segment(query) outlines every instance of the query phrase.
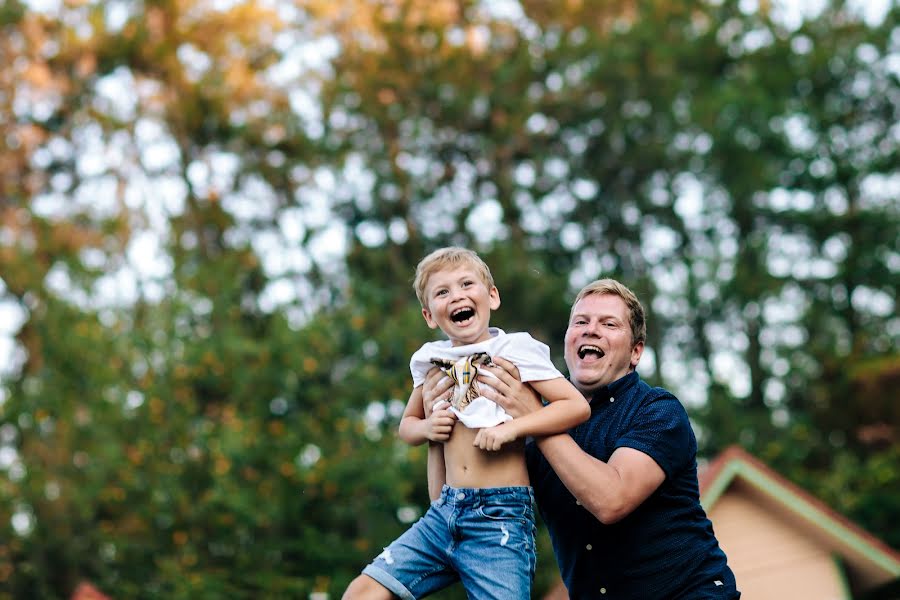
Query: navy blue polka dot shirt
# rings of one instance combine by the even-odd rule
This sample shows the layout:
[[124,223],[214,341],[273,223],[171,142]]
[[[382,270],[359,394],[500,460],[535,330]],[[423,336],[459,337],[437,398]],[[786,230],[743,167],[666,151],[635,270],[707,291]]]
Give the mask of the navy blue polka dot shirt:
[[699,502],[696,457],[697,444],[685,409],[672,394],[661,388],[651,388],[634,372],[596,391],[591,401],[591,419],[568,432],[581,448],[605,463],[618,447],[633,448],[650,456],[665,472],[665,480],[655,492],[627,517],[612,525],[604,525],[582,506],[562,483],[533,441],[527,447],[528,466],[540,513],[548,528],[562,577],[572,599],[631,599],[635,600],[709,598],[733,599],[739,597],[733,575],[713,533],[712,526]]

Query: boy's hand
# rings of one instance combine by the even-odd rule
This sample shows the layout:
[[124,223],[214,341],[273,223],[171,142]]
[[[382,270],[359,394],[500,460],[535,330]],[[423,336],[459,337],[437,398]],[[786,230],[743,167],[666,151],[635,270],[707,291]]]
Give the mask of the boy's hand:
[[478,431],[472,444],[483,450],[492,451],[500,450],[503,445],[517,439],[517,435],[511,421],[502,424],[487,428],[483,428]]
[[444,406],[432,411],[430,415],[425,420],[426,430],[425,435],[428,440],[436,442],[446,442],[449,438],[456,420],[456,415],[449,410],[449,404],[445,404]]

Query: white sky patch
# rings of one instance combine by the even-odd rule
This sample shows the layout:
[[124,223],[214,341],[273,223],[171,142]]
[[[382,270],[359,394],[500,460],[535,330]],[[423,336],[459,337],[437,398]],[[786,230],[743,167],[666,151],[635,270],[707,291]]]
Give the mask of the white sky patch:
[[104,275],[97,280],[93,289],[93,296],[107,306],[120,306],[132,304],[138,300],[139,294],[137,272],[130,269],[120,269]]
[[16,534],[22,537],[28,536],[33,531],[35,523],[35,517],[29,508],[23,505],[16,509],[11,518],[11,524]]
[[[0,383],[5,376],[10,376],[18,372],[25,360],[24,352],[15,345],[14,337],[27,320],[28,314],[19,304],[10,300],[0,300]],[[5,397],[0,396],[0,407],[5,401]],[[5,288],[0,279],[0,292]]]
[[180,152],[174,141],[166,132],[163,125],[153,119],[142,118],[135,124],[135,142],[140,150],[141,164],[148,171],[152,173],[175,167],[179,161]]
[[175,53],[185,70],[190,81],[196,83],[205,75],[213,64],[209,55],[202,51],[192,44],[185,43],[180,45]]
[[128,247],[127,256],[130,263],[137,266],[144,277],[148,279],[161,279],[171,275],[173,266],[172,260],[161,247],[159,237],[151,231],[144,231],[135,234]]
[[479,244],[486,244],[497,238],[505,228],[502,221],[503,215],[502,207],[494,198],[480,202],[469,214],[466,220],[466,228],[473,236]]
[[851,299],[851,303],[855,310],[882,318],[887,317],[894,313],[896,305],[894,300],[888,293],[865,286],[859,286],[853,292]]
[[691,173],[679,173],[675,180],[674,188],[677,194],[677,198],[674,205],[675,212],[689,225],[697,220],[702,213],[704,188],[701,182]]
[[895,212],[898,210],[896,203],[900,197],[900,172],[895,172],[888,174],[875,173],[864,176],[860,186],[860,194],[863,199],[864,206],[883,207],[889,210],[892,205]]
[[133,13],[129,5],[131,2],[114,1],[107,1],[104,7],[104,20],[106,28],[112,33],[119,32],[124,26],[129,18]]
[[125,121],[133,120],[137,113],[138,97],[134,92],[136,84],[133,76],[130,70],[121,65],[112,72],[98,80],[95,87],[96,93],[95,106],[100,112],[112,115],[116,118]]
[[717,381],[727,386],[734,397],[743,398],[748,396],[750,392],[750,377],[749,368],[733,353],[718,352],[714,354],[712,361],[712,371]]
[[47,14],[52,14],[59,13],[63,5],[62,0],[27,0],[25,3],[31,10]]
[[649,263],[656,264],[674,253],[678,245],[679,241],[678,234],[670,228],[665,226],[656,225],[647,228],[643,233],[641,241],[642,254]]

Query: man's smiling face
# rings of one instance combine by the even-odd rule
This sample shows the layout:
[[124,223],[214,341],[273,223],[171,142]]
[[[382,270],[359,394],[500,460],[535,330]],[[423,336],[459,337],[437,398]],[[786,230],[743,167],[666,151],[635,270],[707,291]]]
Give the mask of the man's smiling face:
[[421,310],[427,323],[432,329],[440,328],[450,339],[454,346],[470,344],[487,340],[490,336],[488,329],[491,311],[499,307],[500,303],[499,293],[496,287],[488,287],[472,267],[461,266],[453,269],[437,271],[429,277],[425,290],[427,306]]
[[622,298],[613,294],[591,294],[579,300],[573,309],[568,328],[565,335],[564,355],[572,383],[587,397],[595,390],[621,378],[637,366],[643,350],[643,341],[633,346],[629,310]]

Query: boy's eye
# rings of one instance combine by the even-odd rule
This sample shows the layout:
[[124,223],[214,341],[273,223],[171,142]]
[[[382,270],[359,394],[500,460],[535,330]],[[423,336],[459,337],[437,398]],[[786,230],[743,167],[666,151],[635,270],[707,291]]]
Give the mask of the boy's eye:
[[440,290],[435,291],[435,296],[441,296],[446,294],[448,290],[444,289],[440,289]]
[[473,282],[468,280],[462,283],[462,287],[468,287],[474,284],[473,283]]

